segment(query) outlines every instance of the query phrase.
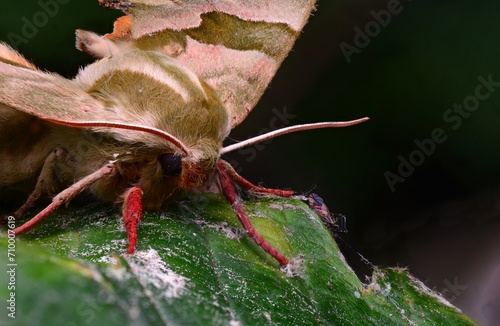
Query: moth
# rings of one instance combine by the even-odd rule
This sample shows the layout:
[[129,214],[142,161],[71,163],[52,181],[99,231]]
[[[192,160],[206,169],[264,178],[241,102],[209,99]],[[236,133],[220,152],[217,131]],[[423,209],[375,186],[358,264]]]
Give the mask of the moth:
[[12,216],[19,220],[42,197],[53,197],[48,206],[14,230],[16,235],[27,232],[63,204],[68,202],[85,189],[103,201],[122,202],[123,218],[129,241],[127,253],[133,253],[137,243],[137,226],[141,219],[143,210],[157,210],[180,194],[197,191],[220,191],[231,205],[249,236],[283,266],[289,261],[254,230],[237,195],[236,186],[251,192],[289,197],[295,195],[293,191],[258,187],[240,176],[221,156],[229,152],[277,136],[301,130],[355,125],[368,118],[344,122],[325,122],[288,127],[224,147],[223,142],[231,130],[243,121],[256,104],[296,40],[315,5],[315,0],[176,0],[98,0],[101,7],[122,10],[126,14],[115,22],[113,32],[102,36],[83,30],[76,31],[76,47],[96,58],[95,62],[81,69],[75,78],[70,80],[55,74],[42,71],[6,44],[0,43],[0,187],[4,192],[17,191],[26,192],[27,200]]

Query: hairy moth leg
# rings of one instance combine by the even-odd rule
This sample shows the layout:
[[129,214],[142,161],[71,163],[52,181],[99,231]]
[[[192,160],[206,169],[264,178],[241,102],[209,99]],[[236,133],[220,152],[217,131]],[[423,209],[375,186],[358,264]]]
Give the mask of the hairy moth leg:
[[217,164],[217,169],[219,173],[220,183],[222,192],[226,199],[228,200],[239,219],[244,228],[252,239],[264,250],[277,260],[281,266],[287,265],[289,261],[261,236],[254,228],[245,212],[241,203],[237,198],[235,188],[225,165],[229,165],[227,162],[220,160]]
[[110,176],[115,173],[115,166],[112,164],[106,164],[106,165],[80,180],[71,186],[62,191],[54,197],[49,205],[35,216],[21,226],[14,229],[14,234],[20,234],[28,231],[41,221],[47,217],[61,205],[71,200],[81,192],[102,178]]
[[40,197],[44,194],[52,195],[57,191],[58,185],[57,178],[54,173],[56,165],[61,165],[61,163],[71,163],[67,151],[59,147],[52,151],[45,161],[37,181],[35,188],[23,205],[12,214],[15,218],[18,218],[25,214],[27,210],[31,208]]
[[231,165],[227,162],[223,160],[219,160],[218,164],[219,164],[222,169],[226,172],[232,180],[242,188],[248,191],[264,194],[270,194],[275,195],[281,197],[290,197],[294,195],[296,191],[260,187],[253,184],[238,174]]
[[127,233],[129,243],[128,247],[127,254],[132,254],[134,253],[137,241],[137,226],[140,221],[142,217],[143,212],[142,201],[143,191],[139,187],[135,186],[126,191],[124,195],[123,212],[123,219]]

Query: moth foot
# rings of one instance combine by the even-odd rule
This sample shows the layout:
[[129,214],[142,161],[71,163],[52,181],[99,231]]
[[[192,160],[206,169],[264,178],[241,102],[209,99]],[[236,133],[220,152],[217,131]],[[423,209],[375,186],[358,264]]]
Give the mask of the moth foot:
[[304,272],[302,268],[304,264],[304,256],[301,254],[296,257],[292,258],[288,263],[280,268],[280,270],[286,274],[290,278],[303,276]]

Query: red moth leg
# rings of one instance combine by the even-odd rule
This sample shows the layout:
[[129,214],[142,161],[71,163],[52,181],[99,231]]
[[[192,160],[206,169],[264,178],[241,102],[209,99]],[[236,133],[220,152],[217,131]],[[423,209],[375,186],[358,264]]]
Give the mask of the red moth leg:
[[264,250],[277,260],[281,266],[287,265],[289,261],[270,244],[255,230],[248,217],[244,211],[240,201],[236,197],[236,191],[234,186],[232,183],[226,167],[227,162],[219,160],[217,164],[217,168],[219,173],[220,183],[222,192],[227,200],[228,200],[239,219],[244,228],[252,239]]
[[15,235],[27,232],[57,209],[61,205],[71,200],[81,192],[103,177],[107,177],[113,175],[115,171],[115,166],[112,164],[107,164],[98,170],[87,176],[61,192],[54,197],[49,205],[30,220],[14,230]]
[[135,186],[126,191],[124,195],[123,212],[123,218],[128,237],[129,244],[127,254],[132,254],[134,253],[137,241],[137,226],[140,221],[142,217],[143,211],[142,201],[143,191],[139,187]]
[[223,169],[229,176],[232,180],[245,190],[263,194],[270,194],[282,197],[290,197],[294,195],[296,191],[260,187],[253,184],[238,174],[231,165],[227,162],[223,160],[219,160],[218,163],[220,167],[219,169]]

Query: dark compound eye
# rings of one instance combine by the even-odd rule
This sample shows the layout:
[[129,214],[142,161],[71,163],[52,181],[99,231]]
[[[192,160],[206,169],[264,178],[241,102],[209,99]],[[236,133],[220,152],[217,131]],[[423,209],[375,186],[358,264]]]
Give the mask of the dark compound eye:
[[182,156],[173,154],[174,153],[167,153],[159,156],[159,160],[163,170],[164,176],[168,177],[172,177],[180,175],[182,170]]

